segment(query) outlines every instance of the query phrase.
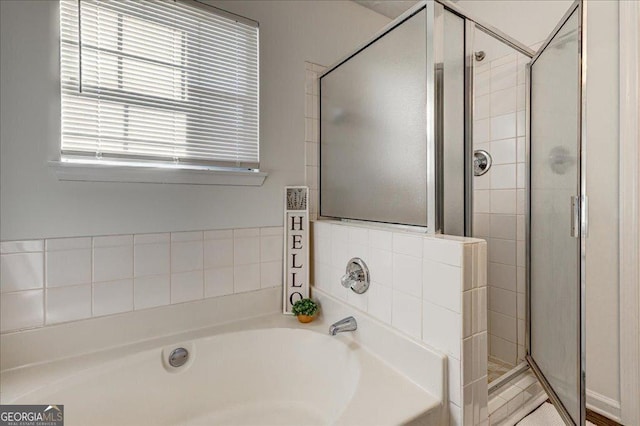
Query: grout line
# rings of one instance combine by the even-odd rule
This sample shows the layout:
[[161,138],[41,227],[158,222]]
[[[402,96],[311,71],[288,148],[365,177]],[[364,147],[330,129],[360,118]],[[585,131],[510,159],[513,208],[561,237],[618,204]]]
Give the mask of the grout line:
[[47,287],[46,282],[47,272],[46,251],[44,251],[44,239],[43,242],[42,263],[43,261],[42,270],[43,275],[42,278],[42,297],[43,319],[43,326],[47,324]]
[[92,319],[95,315],[94,296],[95,291],[94,288],[94,266],[95,262],[94,243],[94,237],[90,237],[91,255],[90,265],[91,285],[91,315]]
[[136,235],[132,234],[131,243],[131,257],[132,261],[131,268],[131,307],[131,311],[136,311],[135,300],[135,262],[136,258],[135,249],[135,236]]
[[173,304],[173,267],[172,263],[173,253],[173,241],[171,233],[169,233],[169,287],[170,285],[169,291],[170,289],[169,296],[169,302],[168,306]]

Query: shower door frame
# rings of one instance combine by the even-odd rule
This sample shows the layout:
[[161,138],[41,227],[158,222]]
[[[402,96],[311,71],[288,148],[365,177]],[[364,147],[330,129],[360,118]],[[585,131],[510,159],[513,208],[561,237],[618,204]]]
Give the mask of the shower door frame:
[[578,380],[577,387],[581,394],[578,399],[580,403],[578,425],[584,425],[586,421],[586,383],[585,376],[586,354],[586,292],[585,288],[586,272],[586,238],[588,234],[588,207],[586,189],[586,121],[584,116],[586,104],[586,9],[583,4],[583,0],[575,0],[526,67],[526,114],[526,133],[525,137],[526,155],[525,167],[526,185],[525,223],[526,255],[526,321],[525,330],[526,360],[565,423],[573,426],[575,422],[531,355],[531,237],[531,88],[531,67],[574,13],[578,13],[578,109],[578,131],[577,152],[579,157],[577,186],[579,211],[577,215],[578,260],[577,273],[579,326],[578,333]]
[[[433,0],[449,11],[464,19],[465,39],[464,43],[465,55],[465,85],[464,150],[465,154],[464,169],[464,202],[465,206],[464,219],[464,236],[473,238],[473,161],[473,127],[474,105],[474,32],[479,30],[510,47],[519,53],[529,58],[533,58],[537,53],[524,44],[484,21],[473,16],[450,0]],[[513,370],[505,374],[505,379],[499,381],[502,383],[495,383],[494,388],[497,388],[508,382],[510,379],[524,370],[517,365],[517,371]]]
[[441,233],[442,225],[441,221],[442,215],[439,211],[443,208],[437,201],[441,196],[438,189],[440,179],[437,175],[435,155],[437,155],[436,144],[436,98],[434,49],[435,51],[434,32],[437,0],[421,0],[385,26],[372,37],[345,56],[335,62],[318,75],[318,82],[319,98],[321,98],[322,90],[321,79],[361,52],[412,17],[424,10],[426,15],[426,68],[425,76],[426,98],[426,130],[425,134],[426,156],[426,226],[386,222],[380,222],[349,218],[326,216],[322,216],[321,203],[322,170],[321,165],[322,157],[321,130],[322,112],[319,108],[318,139],[319,158],[318,175],[318,220],[339,220],[345,222],[356,222],[373,223],[394,228],[417,231],[423,231],[430,234]]

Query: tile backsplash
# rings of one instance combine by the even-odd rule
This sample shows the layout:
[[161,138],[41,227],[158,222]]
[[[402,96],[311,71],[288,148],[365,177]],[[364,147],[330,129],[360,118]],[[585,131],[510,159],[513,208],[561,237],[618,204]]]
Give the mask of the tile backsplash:
[[0,332],[7,332],[150,308],[278,286],[282,285],[283,227],[265,227],[222,230],[68,238],[22,241],[5,241],[0,243],[0,304]]
[[[399,231],[368,225],[357,225],[334,221],[321,220],[313,222],[314,262],[313,286],[324,291],[413,338],[439,350],[448,356],[448,394],[451,424],[485,424],[487,417],[487,333],[486,242],[477,239],[428,235],[423,233]],[[342,287],[340,280],[351,257],[361,257],[370,269],[371,283],[368,291],[360,295]]]

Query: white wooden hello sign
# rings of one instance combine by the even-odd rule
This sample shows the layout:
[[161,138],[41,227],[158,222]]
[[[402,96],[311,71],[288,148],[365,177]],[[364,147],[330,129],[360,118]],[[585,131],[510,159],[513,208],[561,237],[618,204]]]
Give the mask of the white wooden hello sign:
[[309,188],[304,186],[285,187],[285,198],[284,217],[285,221],[284,244],[284,266],[285,284],[283,294],[283,312],[290,315],[292,306],[298,300],[309,297],[309,241],[308,198]]

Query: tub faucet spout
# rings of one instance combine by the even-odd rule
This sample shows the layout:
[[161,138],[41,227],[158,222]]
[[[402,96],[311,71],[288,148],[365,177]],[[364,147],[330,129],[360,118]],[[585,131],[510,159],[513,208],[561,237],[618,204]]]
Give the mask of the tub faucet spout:
[[329,331],[329,335],[334,336],[339,333],[349,331],[353,331],[357,330],[357,324],[356,319],[352,316],[348,317],[336,322],[330,326]]

